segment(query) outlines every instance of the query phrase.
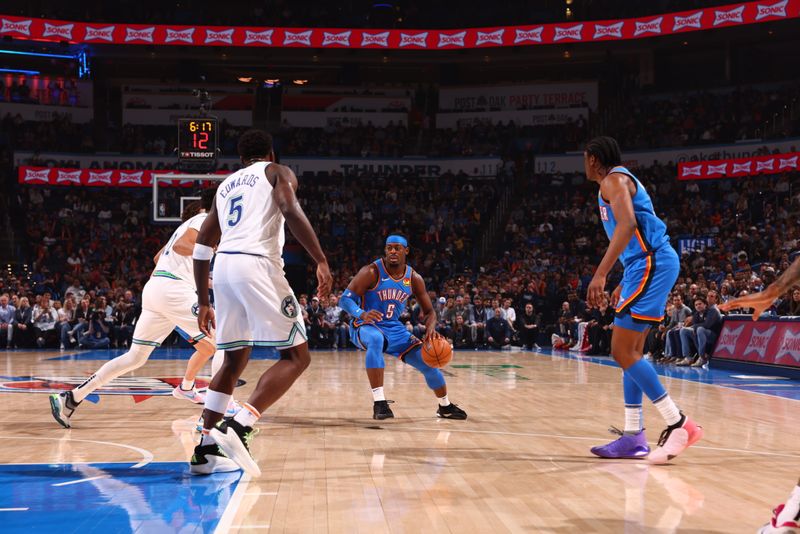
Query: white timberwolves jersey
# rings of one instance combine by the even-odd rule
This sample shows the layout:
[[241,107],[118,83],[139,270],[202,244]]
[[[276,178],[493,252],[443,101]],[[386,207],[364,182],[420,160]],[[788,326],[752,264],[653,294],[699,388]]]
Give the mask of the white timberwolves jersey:
[[193,260],[191,254],[187,256],[180,255],[173,250],[174,245],[186,232],[190,228],[199,231],[203,223],[207,216],[207,213],[203,212],[192,217],[179,226],[172,235],[165,247],[156,265],[153,277],[161,277],[184,280],[195,286],[193,271]]
[[221,237],[218,247],[218,253],[255,255],[265,257],[283,266],[282,253],[285,240],[283,215],[273,200],[272,195],[273,188],[266,177],[265,171],[270,162],[260,161],[231,174],[219,187],[215,198],[221,232]]

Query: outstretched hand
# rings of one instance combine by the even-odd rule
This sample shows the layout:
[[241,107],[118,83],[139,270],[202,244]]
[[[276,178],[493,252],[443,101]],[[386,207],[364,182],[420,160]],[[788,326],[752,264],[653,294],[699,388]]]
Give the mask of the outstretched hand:
[[767,290],[731,300],[725,303],[719,304],[719,309],[723,311],[729,311],[733,309],[748,308],[753,308],[752,318],[754,321],[758,319],[762,313],[768,309],[778,297],[768,288]]

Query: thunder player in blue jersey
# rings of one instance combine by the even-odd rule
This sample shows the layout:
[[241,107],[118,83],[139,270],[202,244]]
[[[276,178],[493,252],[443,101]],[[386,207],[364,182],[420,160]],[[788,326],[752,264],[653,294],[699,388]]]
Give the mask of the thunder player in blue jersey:
[[[659,324],[663,317],[666,301],[679,273],[679,258],[670,243],[665,224],[656,216],[651,199],[641,182],[622,165],[619,146],[612,137],[599,137],[590,141],[585,148],[584,161],[587,178],[599,184],[598,200],[601,220],[611,242],[588,288],[588,304],[597,307],[604,297],[607,275],[619,258],[624,268],[623,280],[610,297],[616,311],[610,353],[623,370],[623,387],[625,406],[625,425],[620,437],[609,444],[592,448],[592,453],[603,458],[647,458],[652,463],[666,463],[702,437],[704,430],[679,410],[661,383],[652,365],[643,357],[643,347],[650,327]],[[651,453],[642,426],[642,404],[643,392],[654,404],[668,425],[661,435],[656,449]]]
[[419,303],[424,316],[424,323],[426,327],[425,341],[441,335],[436,332],[436,315],[422,277],[406,264],[406,258],[409,250],[407,240],[400,235],[391,235],[386,240],[384,257],[361,268],[342,295],[340,305],[353,319],[351,327],[351,339],[356,346],[366,350],[366,368],[374,399],[373,418],[381,420],[394,417],[384,395],[384,352],[396,357],[418,370],[422,373],[429,388],[433,390],[439,402],[437,416],[449,419],[467,419],[466,412],[449,401],[444,376],[439,369],[428,366],[423,360],[421,354],[422,341],[413,336],[399,320],[412,293]]

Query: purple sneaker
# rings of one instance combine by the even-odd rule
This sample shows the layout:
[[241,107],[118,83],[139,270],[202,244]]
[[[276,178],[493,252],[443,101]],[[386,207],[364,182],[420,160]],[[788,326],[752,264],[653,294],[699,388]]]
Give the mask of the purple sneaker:
[[605,445],[593,447],[591,451],[593,454],[602,458],[619,459],[627,459],[644,458],[651,452],[643,430],[637,434],[625,434],[615,427],[611,427],[608,431],[621,437]]

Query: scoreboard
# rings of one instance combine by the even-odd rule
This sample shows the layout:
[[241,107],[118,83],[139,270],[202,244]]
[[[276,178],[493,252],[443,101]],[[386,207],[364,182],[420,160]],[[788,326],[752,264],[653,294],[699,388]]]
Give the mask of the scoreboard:
[[215,166],[218,153],[218,123],[217,118],[205,117],[197,118],[182,118],[178,120],[178,158],[180,167],[206,167],[211,168]]

